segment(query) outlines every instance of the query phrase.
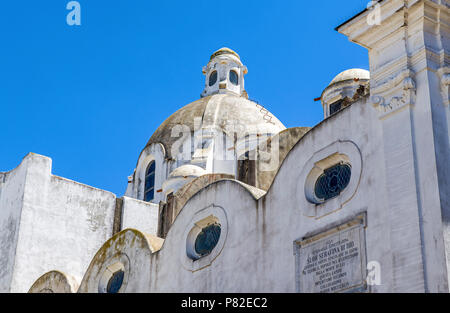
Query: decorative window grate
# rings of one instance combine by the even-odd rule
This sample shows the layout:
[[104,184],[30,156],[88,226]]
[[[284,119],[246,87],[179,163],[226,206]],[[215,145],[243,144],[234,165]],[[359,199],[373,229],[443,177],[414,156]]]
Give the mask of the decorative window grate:
[[350,181],[351,175],[351,166],[347,164],[340,163],[325,170],[323,174],[317,179],[314,190],[316,197],[324,201],[328,200],[337,196],[347,187]]
[[214,249],[218,242],[220,237],[221,231],[221,225],[216,223],[207,226],[199,233],[195,241],[195,249],[196,253],[203,257],[204,256],[209,254]]

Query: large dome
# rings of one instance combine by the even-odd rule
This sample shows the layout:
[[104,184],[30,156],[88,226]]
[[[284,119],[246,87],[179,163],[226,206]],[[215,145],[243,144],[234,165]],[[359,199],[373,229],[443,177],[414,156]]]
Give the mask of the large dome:
[[253,134],[268,134],[275,135],[286,128],[278,119],[267,110],[260,105],[243,97],[231,94],[218,94],[202,98],[185,106],[177,111],[162,123],[149,140],[146,146],[157,143],[161,143],[164,147],[168,157],[172,159],[171,150],[173,143],[180,139],[177,137],[172,137],[172,130],[175,125],[187,125],[193,133],[194,129],[194,119],[201,120],[201,128],[205,127],[218,129],[231,136],[229,125],[233,125],[238,139]]

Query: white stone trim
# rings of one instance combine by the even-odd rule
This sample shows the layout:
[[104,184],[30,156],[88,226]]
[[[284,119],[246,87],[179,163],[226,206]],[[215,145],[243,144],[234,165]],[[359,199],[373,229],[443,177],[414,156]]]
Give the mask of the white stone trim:
[[450,100],[449,102],[450,88],[450,67],[442,67],[442,68],[438,70],[438,74],[441,80],[441,92],[443,99],[443,103],[445,106],[449,106]]
[[[382,119],[409,106],[414,105],[415,101],[416,91],[416,84],[413,78],[409,76],[404,76],[405,72],[412,73],[409,71],[403,71],[396,77],[402,79],[401,88],[393,95],[389,96],[376,94],[371,97],[372,106],[379,112],[379,118]],[[396,84],[396,79],[392,79],[388,83],[384,84],[390,86]]]
[[134,197],[139,200],[144,200],[145,176],[148,165],[153,161],[155,161],[156,168],[155,169],[155,188],[154,199],[150,202],[155,203],[159,203],[159,201],[164,200],[162,194],[157,192],[157,190],[161,189],[162,184],[167,178],[165,159],[164,160],[165,152],[164,147],[160,144],[152,144],[145,149],[141,154],[136,169],[134,184],[134,188],[135,192]]
[[[353,198],[359,185],[362,173],[362,156],[360,151],[356,144],[350,141],[337,141],[316,152],[306,163],[297,180],[297,202],[304,215],[308,217],[319,218],[331,213],[339,210]],[[352,169],[350,181],[347,187],[336,197],[323,202],[316,198],[314,192],[315,183],[318,177],[322,174],[324,169],[328,168],[341,162],[348,163]]]
[[305,195],[308,201],[315,204],[321,204],[325,202],[325,201],[316,197],[315,192],[315,185],[320,176],[324,173],[325,170],[341,163],[347,164],[351,166],[349,158],[344,154],[336,153],[322,160],[315,163],[313,168],[307,177],[305,185]]
[[119,290],[119,294],[125,292],[128,282],[128,278],[130,271],[130,262],[129,257],[123,253],[119,253],[114,256],[106,261],[104,264],[109,264],[106,266],[104,266],[104,270],[102,275],[100,278],[98,286],[98,293],[107,293],[108,282],[117,271],[122,270],[124,271],[124,275],[123,282]]
[[[180,257],[182,265],[186,270],[194,272],[202,269],[211,265],[220,254],[223,249],[228,233],[228,222],[226,214],[223,208],[222,208],[213,204],[203,209],[202,209],[195,214],[186,227],[183,237],[185,239],[180,242]],[[203,227],[201,226],[206,226],[210,222],[218,222],[221,226],[221,234],[217,244],[210,254],[200,258],[195,252],[194,246],[196,237]]]

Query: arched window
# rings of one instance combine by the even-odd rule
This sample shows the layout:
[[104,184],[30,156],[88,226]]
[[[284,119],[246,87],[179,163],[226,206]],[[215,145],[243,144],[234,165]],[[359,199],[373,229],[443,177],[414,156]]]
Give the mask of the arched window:
[[230,81],[233,85],[237,86],[238,84],[239,77],[237,73],[235,72],[237,71],[231,70],[229,76],[230,74],[229,78],[230,76]]
[[317,179],[315,186],[315,194],[318,199],[325,201],[329,199],[333,198],[339,195],[348,185],[350,181],[351,175],[351,169],[350,165],[344,163],[340,163],[329,168],[325,170],[323,174]]
[[217,71],[215,71],[211,73],[209,79],[209,86],[211,86],[215,85],[216,81],[217,83],[218,76]]
[[150,201],[154,199],[155,176],[155,163],[156,162],[152,161],[147,168],[145,178],[145,180],[144,201],[150,202]]

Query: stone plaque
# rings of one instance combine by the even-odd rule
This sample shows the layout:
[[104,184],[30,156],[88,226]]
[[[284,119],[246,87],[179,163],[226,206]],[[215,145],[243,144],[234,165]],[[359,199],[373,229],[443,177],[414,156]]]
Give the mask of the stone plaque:
[[365,241],[365,219],[363,214],[357,218],[345,224],[301,241],[295,242],[296,252],[296,275],[297,289],[299,292],[312,293],[329,293],[342,292],[361,291],[365,290],[366,272]]

